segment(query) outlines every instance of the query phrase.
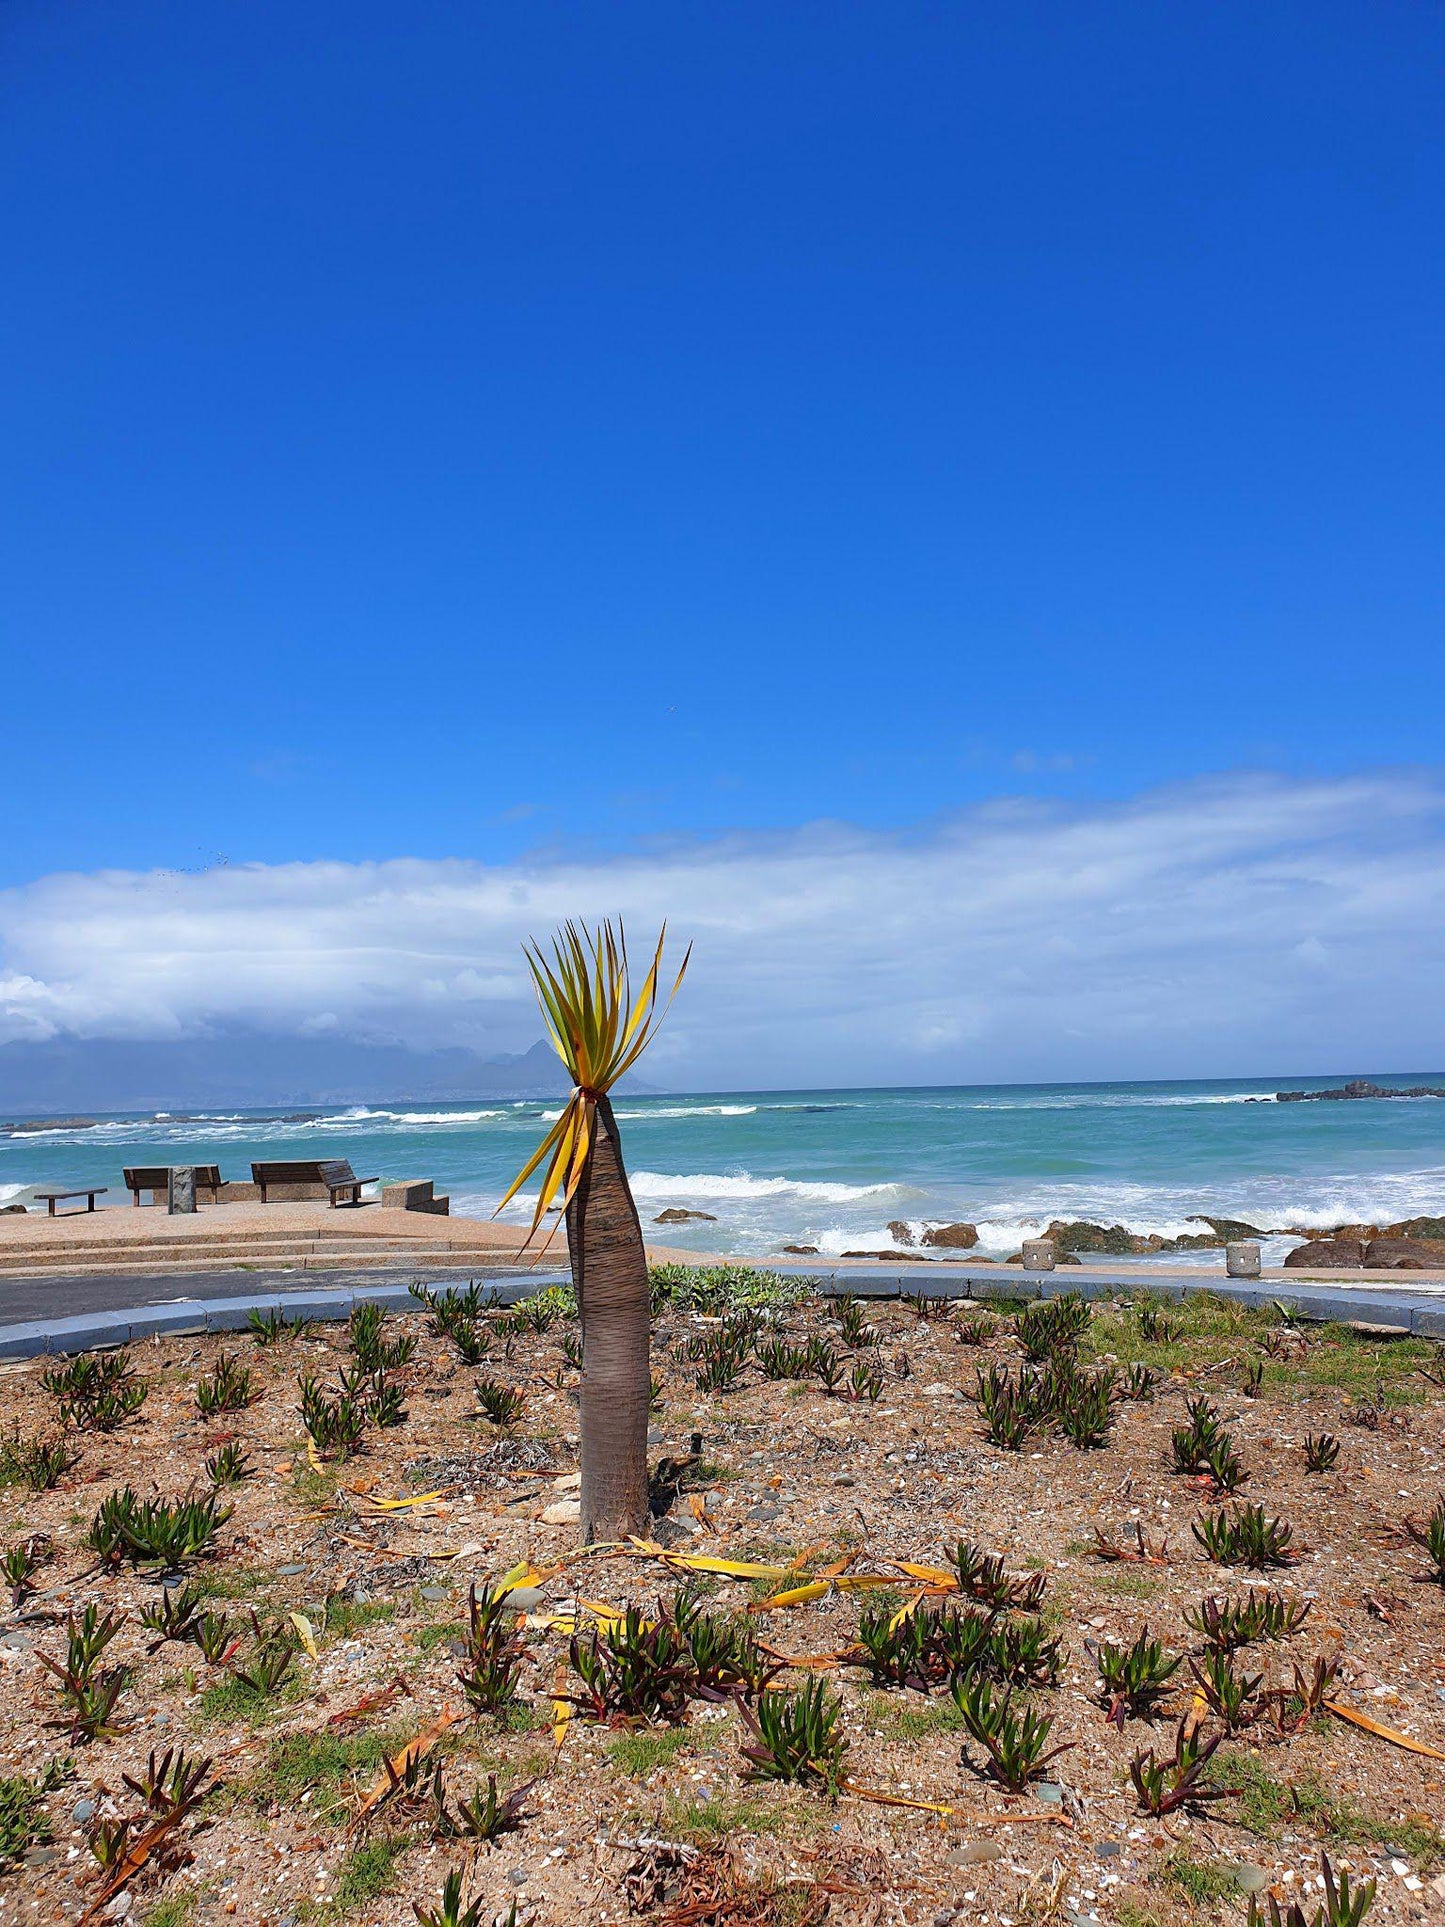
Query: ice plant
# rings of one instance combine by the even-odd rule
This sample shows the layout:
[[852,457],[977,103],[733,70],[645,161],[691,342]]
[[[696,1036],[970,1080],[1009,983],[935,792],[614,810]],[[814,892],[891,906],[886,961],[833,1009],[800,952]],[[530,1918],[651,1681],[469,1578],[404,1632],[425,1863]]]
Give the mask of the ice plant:
[[659,976],[666,932],[663,926],[650,967],[634,999],[623,930],[607,921],[593,932],[569,922],[553,939],[550,960],[535,942],[525,951],[549,1035],[574,1084],[557,1120],[504,1196],[501,1209],[540,1168],[543,1172],[528,1238],[535,1237],[558,1194],[565,1208],[571,1265],[582,1330],[583,1370],[580,1392],[581,1526],[584,1541],[626,1538],[645,1529],[647,1517],[647,1427],[650,1398],[650,1294],[642,1231],[627,1176],[609,1092],[643,1053],[682,981],[691,952],[685,953],[666,1003],[659,1009]]

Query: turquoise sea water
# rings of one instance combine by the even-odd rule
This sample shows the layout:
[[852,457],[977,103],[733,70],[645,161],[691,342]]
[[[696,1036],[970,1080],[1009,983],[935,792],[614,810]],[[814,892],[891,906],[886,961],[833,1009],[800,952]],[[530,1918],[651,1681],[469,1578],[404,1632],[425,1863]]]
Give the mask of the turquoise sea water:
[[[829,1253],[891,1246],[889,1222],[977,1222],[981,1253],[1006,1255],[1054,1216],[1085,1217],[1170,1236],[1193,1229],[1191,1213],[1233,1216],[1268,1228],[1445,1214],[1445,1103],[1427,1099],[1281,1105],[1271,1100],[1277,1088],[1322,1088],[1345,1081],[1329,1079],[703,1094],[620,1099],[624,1149],[645,1224],[668,1205],[710,1212],[717,1222],[684,1226],[670,1236],[693,1247],[755,1254],[804,1243]],[[557,1111],[555,1101],[496,1101],[449,1105],[377,1103],[282,1120],[243,1113],[201,1118],[113,1117],[82,1128],[32,1127],[0,1137],[0,1202],[26,1198],[34,1186],[100,1183],[112,1187],[107,1203],[128,1205],[120,1168],[131,1163],[219,1162],[226,1177],[246,1178],[253,1158],[346,1156],[359,1172],[435,1179],[458,1213],[485,1217]],[[1445,1072],[1374,1078],[1385,1085],[1445,1084]]]

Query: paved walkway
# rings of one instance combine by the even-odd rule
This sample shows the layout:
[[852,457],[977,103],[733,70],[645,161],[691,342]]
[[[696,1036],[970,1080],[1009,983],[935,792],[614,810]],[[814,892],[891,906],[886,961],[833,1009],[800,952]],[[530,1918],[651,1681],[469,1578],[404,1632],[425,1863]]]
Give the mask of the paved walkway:
[[[252,1269],[153,1274],[86,1272],[71,1276],[0,1279],[0,1358],[77,1351],[171,1332],[235,1330],[245,1327],[250,1310],[280,1308],[291,1318],[345,1319],[356,1302],[374,1300],[394,1309],[409,1309],[414,1269],[402,1264],[394,1268],[373,1266],[317,1272]],[[1111,1269],[1066,1267],[1049,1274],[1026,1273],[1017,1268],[932,1262],[862,1269],[779,1264],[773,1269],[815,1281],[822,1292],[892,1297],[903,1291],[953,1298],[980,1298],[1078,1290],[1093,1298],[1141,1288],[1176,1297],[1192,1290],[1212,1290],[1254,1307],[1283,1302],[1301,1319],[1361,1322],[1384,1329],[1445,1340],[1445,1276],[1418,1273],[1320,1274],[1276,1270],[1257,1282],[1229,1280],[1202,1268],[1120,1265]],[[529,1267],[472,1265],[452,1271],[427,1271],[428,1286],[486,1282],[504,1304],[570,1278],[565,1266]]]

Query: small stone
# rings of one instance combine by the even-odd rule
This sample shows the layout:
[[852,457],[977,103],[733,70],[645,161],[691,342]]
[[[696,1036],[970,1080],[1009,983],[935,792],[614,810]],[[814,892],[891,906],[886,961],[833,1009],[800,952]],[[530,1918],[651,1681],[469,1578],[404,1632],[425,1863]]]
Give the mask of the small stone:
[[1120,1855],[1122,1851],[1121,1843],[1110,1839],[1097,1843],[1094,1850],[1097,1857],[1102,1859]]
[[843,1474],[834,1477],[832,1482],[835,1487],[842,1488],[849,1488],[856,1485],[856,1479],[850,1475]]
[[1035,1785],[1034,1791],[1036,1796],[1042,1803],[1054,1805],[1061,1805],[1063,1788],[1057,1783],[1040,1782]]
[[24,1633],[17,1631],[11,1631],[0,1636],[0,1646],[17,1650],[29,1650],[34,1642]]
[[947,1857],[951,1865],[962,1867],[984,1863],[1000,1858],[1002,1854],[1002,1848],[991,1840],[977,1840],[951,1852]]
[[517,1885],[524,1884],[528,1878],[528,1871],[524,1868],[519,1867],[509,1870],[507,1877],[511,1882]]
[[746,1515],[748,1522],[768,1522],[776,1519],[781,1515],[782,1509],[778,1504],[760,1504],[750,1509]]
[[95,1811],[96,1803],[94,1799],[86,1797],[77,1801],[71,1809],[71,1818],[77,1825],[83,1825],[91,1819]]
[[58,1849],[48,1846],[33,1847],[24,1854],[24,1863],[31,1867],[40,1867],[54,1862],[58,1856]]
[[1266,1869],[1251,1863],[1239,1863],[1230,1868],[1236,1883],[1243,1892],[1254,1893],[1263,1891],[1270,1884],[1270,1876]]
[[545,1507],[541,1514],[541,1522],[550,1525],[562,1525],[580,1522],[580,1500],[557,1500]]
[[540,1588],[533,1586],[518,1586],[509,1590],[507,1594],[508,1603],[520,1611],[531,1611],[543,1603],[544,1595]]
[[300,1564],[287,1564],[276,1568],[277,1576],[285,1577],[298,1576],[305,1572],[305,1567]]
[[448,1589],[440,1585],[427,1585],[420,1588],[420,1598],[433,1603],[443,1601],[448,1597]]

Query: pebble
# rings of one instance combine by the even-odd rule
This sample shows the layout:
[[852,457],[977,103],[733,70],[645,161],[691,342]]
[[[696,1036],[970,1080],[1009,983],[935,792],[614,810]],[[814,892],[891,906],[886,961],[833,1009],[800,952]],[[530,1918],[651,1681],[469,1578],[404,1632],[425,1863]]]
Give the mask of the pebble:
[[580,1500],[557,1500],[546,1506],[540,1516],[542,1523],[550,1525],[563,1525],[580,1521]]
[[424,1600],[431,1602],[438,1602],[446,1599],[449,1595],[446,1587],[438,1585],[427,1585],[420,1588],[420,1597]]
[[1039,1782],[1034,1789],[1035,1794],[1039,1801],[1046,1804],[1057,1805],[1062,1804],[1062,1787],[1056,1783]]
[[832,1482],[835,1488],[850,1488],[856,1485],[856,1481],[854,1477],[847,1474],[835,1476]]
[[781,1516],[782,1508],[776,1504],[760,1504],[750,1509],[746,1515],[748,1522],[764,1522],[774,1520]]
[[1240,1863],[1230,1868],[1236,1883],[1242,1891],[1249,1893],[1262,1892],[1270,1883],[1270,1877],[1266,1869],[1251,1863]]
[[988,1862],[1001,1857],[1002,1849],[992,1840],[977,1840],[953,1851],[947,1857],[950,1864],[961,1867]]
[[533,1586],[518,1586],[510,1589],[507,1595],[510,1604],[521,1611],[531,1611],[543,1603],[544,1595],[540,1588]]
[[517,1885],[524,1884],[528,1878],[528,1870],[519,1867],[509,1870],[507,1877],[511,1882]]
[[1122,1851],[1121,1843],[1113,1840],[1106,1840],[1096,1843],[1094,1850],[1096,1857],[1101,1859],[1120,1855]]
[[89,1821],[95,1813],[96,1801],[91,1798],[82,1798],[75,1803],[71,1810],[71,1819],[77,1824],[83,1824]]
[[288,1577],[301,1575],[305,1570],[304,1564],[288,1564],[280,1566],[276,1569],[277,1576]]

